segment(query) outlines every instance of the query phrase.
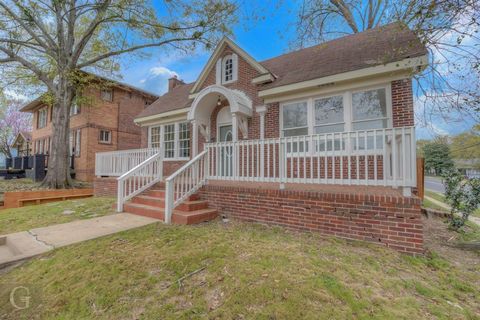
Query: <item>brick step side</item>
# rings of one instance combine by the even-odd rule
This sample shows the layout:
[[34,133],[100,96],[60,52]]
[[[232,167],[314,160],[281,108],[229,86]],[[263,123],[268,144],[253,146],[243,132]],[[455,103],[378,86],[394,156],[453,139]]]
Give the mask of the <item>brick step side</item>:
[[185,201],[176,207],[176,210],[179,211],[190,212],[198,210],[206,209],[208,208],[208,204],[206,201],[202,200],[197,200],[193,201]]
[[184,211],[175,210],[172,216],[172,222],[176,224],[181,224],[186,225],[195,224],[203,222],[210,221],[214,219],[218,216],[218,211],[215,209],[203,209],[201,210],[197,210],[188,212]]
[[143,204],[160,208],[164,209],[165,207],[165,201],[163,197],[155,197],[144,195],[135,196],[132,200],[133,203]]
[[164,220],[164,209],[163,209],[156,207],[143,204],[128,202],[124,204],[124,211],[130,213],[162,220]]

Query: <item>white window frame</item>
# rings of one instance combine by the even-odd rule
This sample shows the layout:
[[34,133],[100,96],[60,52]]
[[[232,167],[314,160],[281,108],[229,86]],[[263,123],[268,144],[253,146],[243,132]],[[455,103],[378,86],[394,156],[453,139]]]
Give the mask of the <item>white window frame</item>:
[[[163,161],[182,161],[189,160],[191,156],[191,146],[192,140],[190,127],[190,123],[187,121],[178,121],[176,122],[165,123],[160,125],[152,125],[148,127],[148,147],[153,148],[151,139],[152,135],[152,128],[160,127],[160,145],[162,148],[162,152],[165,152],[165,126],[174,124],[174,157],[166,158],[165,155]],[[180,146],[179,131],[180,123],[187,123],[188,127],[190,131],[189,136],[190,144],[189,157],[179,157],[179,144]]]
[[[100,129],[99,132],[99,143],[104,144],[111,144],[112,140],[112,132],[113,131],[109,130]],[[106,140],[102,139],[105,137],[103,136],[102,138],[102,133],[108,133],[108,139]]]
[[[38,110],[37,117],[38,115],[37,124],[37,129],[41,129],[46,127],[48,123],[48,109],[47,107],[43,107]],[[40,114],[43,114],[44,112],[44,121],[43,125],[41,125],[40,120]]]
[[[113,100],[113,95],[114,93],[112,88],[108,88],[104,89],[101,89],[100,94],[101,99],[104,101],[112,102]],[[103,95],[104,93],[105,92],[110,92],[110,97],[109,99],[105,99]]]
[[[319,99],[342,95],[343,96],[344,118],[344,132],[348,132],[353,131],[353,115],[352,94],[354,93],[379,89],[385,89],[386,94],[387,128],[393,128],[392,113],[392,107],[391,84],[387,82],[387,84],[365,87],[359,87],[354,89],[330,93],[323,95],[318,95],[286,101],[280,103],[280,122],[279,131],[280,137],[284,138],[284,133],[283,110],[285,105],[296,103],[307,102],[307,108],[308,118],[307,122],[308,128],[308,135],[315,135],[314,131],[315,125],[315,110],[314,101]],[[370,120],[361,120],[365,122]],[[365,130],[356,130],[360,132]],[[294,128],[286,128],[290,130]]]
[[77,115],[80,113],[80,107],[77,102],[73,102],[70,109],[70,117]]
[[[216,66],[221,70],[217,71],[217,77],[220,77],[220,79],[217,79],[217,83],[224,84],[228,84],[236,82],[238,78],[238,55],[234,53],[230,54],[229,54],[218,60],[220,65]],[[229,59],[233,60],[232,61],[232,79],[228,80],[224,79],[226,78],[226,63]]]

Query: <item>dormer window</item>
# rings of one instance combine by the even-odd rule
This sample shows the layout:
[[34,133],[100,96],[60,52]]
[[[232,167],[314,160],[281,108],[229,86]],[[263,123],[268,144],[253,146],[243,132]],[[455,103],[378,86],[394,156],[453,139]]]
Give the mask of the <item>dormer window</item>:
[[237,81],[238,56],[234,53],[226,56],[222,58],[217,61],[217,84],[226,84]]
[[224,83],[228,82],[233,81],[233,59],[231,55],[224,57],[224,61],[223,80]]

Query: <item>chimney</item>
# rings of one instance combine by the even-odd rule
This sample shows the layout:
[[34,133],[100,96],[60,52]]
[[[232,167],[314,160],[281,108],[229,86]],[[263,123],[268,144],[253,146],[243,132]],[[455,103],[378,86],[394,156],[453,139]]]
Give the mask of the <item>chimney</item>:
[[183,81],[178,79],[176,75],[174,75],[174,76],[168,79],[168,92],[170,92],[176,87],[180,85],[185,84]]

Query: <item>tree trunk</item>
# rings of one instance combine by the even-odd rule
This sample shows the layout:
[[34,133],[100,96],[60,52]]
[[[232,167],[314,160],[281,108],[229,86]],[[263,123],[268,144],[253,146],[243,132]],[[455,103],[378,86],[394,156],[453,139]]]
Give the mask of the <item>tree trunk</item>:
[[55,101],[53,105],[53,110],[52,123],[53,131],[51,139],[51,149],[48,161],[48,169],[47,174],[42,184],[51,188],[59,189],[62,188],[72,188],[73,184],[70,173],[69,137],[70,108],[75,94],[74,88],[67,79],[59,79],[57,86],[57,91],[55,94]]

